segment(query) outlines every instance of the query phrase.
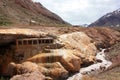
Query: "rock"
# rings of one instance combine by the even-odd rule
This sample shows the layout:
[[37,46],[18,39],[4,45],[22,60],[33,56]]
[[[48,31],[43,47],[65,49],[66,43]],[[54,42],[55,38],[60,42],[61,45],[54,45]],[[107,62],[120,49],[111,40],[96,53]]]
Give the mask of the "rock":
[[31,61],[37,63],[46,63],[51,62],[49,63],[56,62],[60,62],[65,69],[69,71],[76,72],[74,71],[79,71],[81,63],[82,63],[80,58],[74,55],[73,56],[73,51],[71,50],[60,49],[52,51],[54,53],[50,53],[44,54],[46,53],[39,54],[33,57],[28,59],[28,61]]
[[35,37],[33,38],[46,37],[47,35],[47,33],[41,32],[36,31],[31,29],[19,29],[15,28],[13,29],[0,29],[0,45],[3,45],[8,44],[12,42],[15,42],[16,39],[23,38],[32,38]]
[[[42,73],[47,76],[49,76],[53,78],[64,78],[68,77],[68,71],[60,64],[62,63],[56,62],[52,63],[40,63],[38,64]],[[40,66],[44,67],[45,68],[41,68]]]
[[100,62],[98,62],[87,67],[83,68],[80,69],[80,73],[82,74],[95,75],[100,73],[108,69],[108,66],[109,68],[112,64],[112,62],[105,59],[105,50],[107,49],[102,49],[102,51],[98,53],[97,53],[96,57],[96,61],[98,59],[102,61],[103,62],[98,63]]
[[83,75],[82,78],[82,80],[96,80],[94,77],[86,75]]
[[64,78],[68,77],[68,71],[66,70],[65,69],[59,62],[51,63],[38,63],[38,64],[30,62],[23,62],[22,64],[18,64],[12,63],[9,64],[9,74],[12,76],[18,74],[20,75],[25,74],[26,75],[28,73],[34,73],[32,72],[36,71],[40,72],[46,76],[49,76],[54,79],[55,78]]
[[60,36],[59,37],[58,42],[62,44],[64,44],[66,49],[70,49],[75,51],[74,55],[75,55],[83,59],[89,61],[87,62],[91,61],[95,61],[94,60],[96,53],[97,50],[93,42],[91,42],[92,39],[88,37],[85,33],[81,32],[75,32],[73,33],[68,34],[64,34]]
[[[73,53],[77,53],[73,51],[68,49],[69,50],[65,49],[60,49],[52,51],[62,56],[61,60],[60,61],[60,62],[66,70],[70,71],[71,73],[71,71],[74,72],[75,72],[79,70],[81,66],[80,66],[82,63],[81,58],[78,57],[73,54]],[[76,67],[76,65],[77,65],[77,66]]]
[[0,74],[6,74],[7,72],[8,64],[13,61],[13,59],[12,54],[13,56],[12,50],[11,52],[9,48],[6,52],[3,48],[0,48]]
[[103,27],[86,27],[88,28],[82,27],[63,27],[65,28],[60,28],[58,31],[59,34],[65,34],[65,32],[69,33],[78,32],[83,32],[87,34],[87,36],[88,36],[92,39],[91,42],[95,42],[95,44],[98,49],[101,48],[107,48],[119,42],[120,42],[120,33],[119,28],[115,28]]
[[[111,32],[106,33],[106,34],[102,35],[104,31],[98,32],[100,33],[98,36],[94,34],[93,33],[91,29],[89,32],[90,33],[78,32],[77,32],[66,34],[59,36],[59,38],[55,37],[57,38],[56,43],[60,45],[65,45],[59,48],[49,48],[50,52],[44,53],[40,53],[34,56],[27,59],[28,60],[23,60],[26,61],[20,64],[16,64],[12,63],[9,65],[12,67],[9,67],[11,71],[9,71],[11,75],[20,74],[20,75],[23,74],[31,73],[35,71],[38,71],[42,73],[46,76],[50,77],[54,79],[55,78],[60,78],[58,77],[66,78],[68,75],[68,73],[80,71],[78,70],[81,68],[81,64],[85,63],[86,64],[91,63],[89,62],[94,62],[95,57],[97,50],[98,49],[94,46],[97,45],[98,47],[99,41],[98,39],[100,39],[100,44],[101,42],[103,46],[106,45],[107,45],[107,41],[106,40],[108,36],[108,39],[112,40],[112,42],[108,42],[109,43],[114,43],[117,41],[119,41],[119,34],[116,32],[115,31],[113,36],[111,33],[109,37],[109,33]],[[29,34],[25,29],[25,31],[24,33],[24,29],[17,29],[18,31],[14,31],[13,33],[11,28],[8,30],[0,32],[1,35],[4,34],[3,36],[5,37],[8,36],[9,38],[9,35],[12,36],[13,38],[10,37],[8,40],[16,39],[17,36],[23,38],[23,35],[27,37],[42,37],[49,36],[49,34],[43,33],[43,35],[42,36],[40,31],[40,33],[35,31],[35,35],[33,30],[33,34]],[[98,30],[94,33],[98,34],[97,33],[99,30],[95,29]],[[101,37],[105,35],[107,35],[103,38]],[[109,29],[107,29],[105,30],[109,31]],[[100,30],[104,30],[105,29],[100,29]],[[13,60],[9,60],[10,62]],[[17,30],[16,29],[12,29],[15,30]],[[32,31],[30,30],[29,30],[27,31]],[[94,37],[93,38],[93,39],[90,38]],[[3,41],[5,41],[4,39]],[[105,41],[105,45],[104,43]],[[6,69],[5,67],[4,69]],[[116,39],[113,39],[114,38]],[[54,43],[55,45],[55,42]],[[11,57],[12,59],[12,56]]]
[[104,53],[106,49],[102,49],[102,51],[98,53],[97,52],[96,59],[99,59],[103,62],[99,63],[99,62],[91,65],[87,67],[81,68],[79,72],[80,73],[75,74],[67,79],[68,80],[96,80],[93,78],[92,77],[98,74],[103,72],[103,71],[107,70],[107,68],[113,63],[111,62],[106,60],[105,57],[105,53]]
[[30,62],[24,62],[21,64],[16,64],[12,62],[11,64],[10,62],[8,69],[9,69],[8,72],[15,75],[16,74],[21,74],[30,73],[36,71],[38,71],[38,65],[34,63]]
[[103,48],[107,48],[119,42],[120,40],[120,32],[116,31],[116,30],[105,27],[100,27],[102,28],[95,27],[97,28],[89,28],[83,31],[93,40],[91,41],[94,41],[96,46],[98,49]]
[[38,71],[34,71],[34,72],[22,74],[23,75],[17,75],[13,76],[10,80],[45,80],[45,76],[41,73]]

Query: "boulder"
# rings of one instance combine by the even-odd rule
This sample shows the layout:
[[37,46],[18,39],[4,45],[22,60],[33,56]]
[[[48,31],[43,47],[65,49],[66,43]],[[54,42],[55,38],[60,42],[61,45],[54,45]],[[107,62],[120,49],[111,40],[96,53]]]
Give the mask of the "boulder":
[[9,65],[8,69],[8,73],[13,76],[13,75],[20,74],[30,73],[36,71],[38,71],[38,65],[34,63],[30,62],[24,62],[21,64],[16,64],[13,62],[12,61]]
[[68,77],[68,71],[62,66],[60,62],[56,62],[52,63],[39,63],[38,65],[40,69],[40,70],[44,75],[52,77],[53,79],[56,78],[64,78]]
[[74,72],[79,71],[81,63],[82,63],[80,58],[76,56],[72,53],[75,53],[71,50],[61,49],[57,49],[59,50],[55,50],[51,51],[54,53],[49,53],[45,54],[47,53],[42,53],[34,56],[28,59],[27,61],[29,61],[37,63],[49,63],[56,62],[60,62],[64,68],[68,71],[70,71]]
[[40,72],[38,71],[34,71],[34,72],[22,74],[21,75],[17,75],[13,76],[10,80],[45,80],[45,76]]
[[91,41],[93,40],[84,33],[82,32],[73,32],[75,33],[64,34],[60,36],[59,37],[57,42],[58,42],[65,45],[64,48],[67,49],[73,50],[76,52],[73,54],[79,57],[83,59],[81,60],[87,60],[89,62],[94,61],[94,59],[96,54],[97,48],[96,50],[95,43]]
[[[41,73],[46,76],[48,76],[54,79],[55,78],[64,78],[68,77],[68,72],[59,62],[51,63],[38,63],[38,64],[30,62],[24,62],[20,64],[16,64],[12,62],[12,63],[9,64],[9,71],[8,71],[11,76],[18,75],[20,75],[15,77],[16,78],[23,77],[27,75],[32,75],[33,72],[33,75],[35,71],[35,73],[36,74],[40,72]],[[38,72],[36,73],[35,70],[36,71]],[[31,74],[28,74],[29,73]]]

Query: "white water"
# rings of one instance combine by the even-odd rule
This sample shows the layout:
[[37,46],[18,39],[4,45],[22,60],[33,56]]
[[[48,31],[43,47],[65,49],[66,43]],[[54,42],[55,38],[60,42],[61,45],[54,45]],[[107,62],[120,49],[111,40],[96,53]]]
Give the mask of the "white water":
[[95,75],[101,72],[102,72],[108,68],[108,67],[113,63],[105,59],[105,52],[104,54],[105,49],[101,49],[103,50],[101,52],[97,53],[96,58],[96,60],[100,60],[103,62],[99,62],[95,64],[93,64],[87,67],[83,68],[80,69],[79,73],[76,74],[71,77],[70,77],[66,80],[82,80],[82,75],[86,74],[91,75]]

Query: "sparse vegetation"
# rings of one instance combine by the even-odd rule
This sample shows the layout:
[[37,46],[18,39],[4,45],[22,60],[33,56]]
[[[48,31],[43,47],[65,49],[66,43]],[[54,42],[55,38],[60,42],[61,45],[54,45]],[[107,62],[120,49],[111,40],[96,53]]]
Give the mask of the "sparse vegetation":
[[11,24],[13,23],[9,21],[6,17],[2,16],[0,16],[0,26],[7,26]]
[[9,78],[5,78],[2,76],[1,75],[0,80],[9,80]]
[[119,73],[120,69],[120,66],[119,66],[115,68],[113,68],[113,69],[106,72],[100,74],[96,76],[95,80],[120,80],[120,71]]
[[110,46],[110,50],[107,54],[106,52],[107,56],[106,57],[107,59],[112,61],[113,63],[112,69],[106,71],[102,73],[97,75],[98,76],[94,76],[96,77],[95,80],[120,80],[120,71],[119,58],[120,53],[120,49],[119,45],[120,47],[120,42],[116,44],[111,47]]
[[111,28],[116,30],[120,32],[120,27],[111,27]]
[[107,53],[107,59],[110,60],[113,58],[115,58],[120,55],[120,42],[114,45],[110,48],[110,52]]

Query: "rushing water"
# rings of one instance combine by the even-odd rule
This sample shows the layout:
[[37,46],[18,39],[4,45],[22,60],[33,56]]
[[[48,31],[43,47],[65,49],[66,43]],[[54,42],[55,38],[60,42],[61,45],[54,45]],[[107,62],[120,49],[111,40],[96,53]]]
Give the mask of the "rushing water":
[[102,49],[102,51],[98,53],[97,52],[96,59],[97,60],[101,61],[102,62],[98,62],[87,67],[83,68],[80,69],[79,73],[76,74],[68,78],[67,80],[82,80],[82,75],[86,74],[89,75],[95,75],[101,72],[102,72],[108,68],[108,67],[113,63],[105,59],[105,52],[104,54],[105,49]]

